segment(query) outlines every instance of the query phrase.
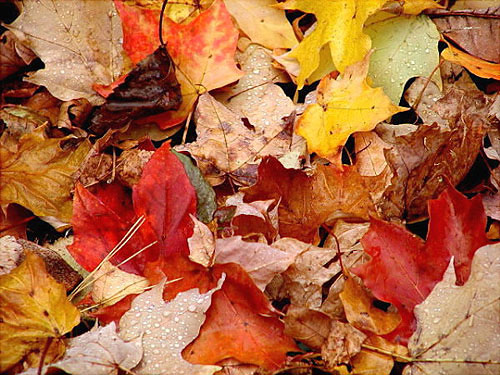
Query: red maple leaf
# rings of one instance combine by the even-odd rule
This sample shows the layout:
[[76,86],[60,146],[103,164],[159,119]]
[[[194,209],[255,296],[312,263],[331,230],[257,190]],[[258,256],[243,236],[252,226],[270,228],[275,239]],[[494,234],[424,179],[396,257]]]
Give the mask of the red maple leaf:
[[456,266],[457,283],[463,284],[468,278],[473,255],[477,249],[488,243],[485,231],[486,217],[480,196],[468,199],[450,186],[437,199],[429,201],[430,224],[426,243],[400,225],[375,219],[371,220],[370,228],[361,241],[364,249],[371,257],[370,261],[353,269],[353,272],[362,278],[365,284],[373,293],[376,298],[391,303],[398,308],[403,321],[388,337],[405,343],[415,329],[414,307],[425,299],[437,283],[441,281],[452,255]]

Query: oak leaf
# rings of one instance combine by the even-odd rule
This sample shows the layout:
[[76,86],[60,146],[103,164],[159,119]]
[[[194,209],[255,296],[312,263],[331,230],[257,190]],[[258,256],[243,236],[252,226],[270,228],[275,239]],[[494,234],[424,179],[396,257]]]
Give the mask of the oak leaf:
[[391,101],[383,92],[381,88],[373,88],[369,86],[366,79],[368,71],[369,54],[363,60],[348,67],[340,80],[335,80],[332,75],[327,76],[321,80],[318,89],[317,102],[309,105],[297,122],[296,133],[306,138],[309,152],[315,152],[319,155],[339,163],[342,148],[350,135],[355,132],[372,130],[378,123],[399,112],[405,111],[408,109],[394,105]]
[[62,147],[63,142],[70,142],[71,136],[63,138],[48,138],[45,134],[45,127],[39,127],[32,132],[21,137],[14,153],[10,151],[0,144],[0,173],[2,177],[0,181],[0,204],[17,203],[29,209],[37,216],[51,216],[67,223],[71,220],[72,212],[71,192],[74,182],[72,176],[77,170],[90,149],[90,142],[86,140],[82,142],[77,146],[70,146]]
[[64,353],[66,345],[63,340],[63,335],[67,333],[80,322],[80,312],[67,300],[65,287],[57,282],[46,272],[45,264],[42,259],[30,252],[27,252],[25,261],[18,267],[8,274],[0,276],[0,329],[2,333],[0,340],[0,371],[4,372],[13,366],[22,359],[26,357],[29,367],[37,366],[40,359],[40,354],[49,340],[50,346],[44,360],[48,364]]
[[347,67],[363,59],[371,47],[371,40],[363,31],[363,26],[368,17],[376,12],[387,1],[383,0],[373,0],[365,1],[355,0],[321,1],[310,2],[305,0],[289,0],[279,5],[283,9],[295,9],[314,14],[318,22],[314,31],[304,38],[300,44],[287,57],[296,58],[300,65],[300,73],[297,79],[299,90],[303,87],[305,81],[319,66],[320,59],[319,52],[324,45],[328,44],[334,65],[340,72],[344,72]]
[[388,336],[405,342],[415,329],[413,310],[416,305],[422,302],[432,289],[441,279],[452,255],[457,265],[457,279],[460,284],[466,282],[469,273],[472,257],[478,248],[488,243],[485,232],[486,216],[479,196],[469,200],[450,186],[436,199],[429,202],[430,221],[427,242],[408,232],[404,227],[372,218],[370,229],[362,240],[363,249],[372,257],[370,261],[353,269],[353,272],[362,278],[364,283],[378,299],[395,304],[402,319],[400,325]]
[[[21,41],[32,49],[44,62],[45,68],[30,74],[27,81],[45,86],[56,97],[65,101],[81,98],[86,98],[94,105],[102,104],[103,100],[92,88],[93,84],[109,84],[122,74],[123,65],[121,45],[122,32],[117,14],[112,2],[103,0],[97,0],[89,2],[82,0],[57,3],[45,0],[41,1],[30,0],[23,2],[23,9],[19,17],[12,23],[8,27]],[[67,78],[71,73],[71,79]]]
[[[408,347],[415,361],[405,369],[404,375],[412,375],[434,373],[440,372],[461,375],[477,375],[487,373],[497,373],[500,369],[500,354],[498,350],[500,343],[499,307],[500,291],[498,280],[500,276],[500,266],[498,254],[500,250],[500,246],[496,244],[482,247],[475,254],[472,262],[470,278],[463,286],[456,287],[456,271],[451,263],[447,269],[442,281],[438,283],[424,301],[415,308],[418,329],[411,338]],[[419,359],[426,360],[432,359],[432,362],[419,362]]]

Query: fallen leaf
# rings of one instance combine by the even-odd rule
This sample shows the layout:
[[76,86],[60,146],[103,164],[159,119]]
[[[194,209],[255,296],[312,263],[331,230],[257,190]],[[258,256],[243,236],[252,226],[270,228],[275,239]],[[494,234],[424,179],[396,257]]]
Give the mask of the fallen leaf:
[[[372,40],[372,47],[374,51],[370,59],[368,75],[372,80],[371,86],[382,87],[385,94],[391,99],[394,104],[399,104],[406,82],[413,77],[429,77],[441,88],[441,79],[439,74],[432,74],[439,63],[439,57],[438,44],[440,37],[439,33],[432,21],[427,16],[405,17],[395,17],[391,14],[385,13],[386,20],[377,20],[373,17],[364,31]],[[379,17],[384,13],[378,13]]]
[[8,274],[18,266],[21,262],[24,251],[22,245],[17,242],[15,237],[9,235],[5,235],[0,238],[0,247],[2,250],[0,253],[0,275]]
[[[123,37],[118,16],[111,1],[97,0],[89,2],[82,0],[67,2],[56,3],[46,0],[28,0],[23,2],[23,9],[19,17],[7,27],[19,38],[22,43],[30,47],[44,62],[45,68],[30,74],[27,81],[47,87],[51,94],[64,101],[81,98],[86,98],[94,105],[102,104],[103,100],[92,88],[93,84],[109,84],[122,74],[123,65],[120,39]],[[82,13],[87,16],[81,18]],[[69,73],[72,78],[67,79]]]
[[197,160],[198,166],[208,181],[213,185],[220,185],[228,176],[238,184],[249,185],[255,181],[257,167],[262,157],[270,154],[280,156],[284,155],[288,150],[291,144],[291,130],[287,121],[280,121],[269,124],[271,126],[261,126],[253,123],[251,128],[247,127],[239,114],[230,110],[208,94],[203,94],[199,99],[195,114],[195,121],[197,125],[197,141],[175,148],[180,151],[187,151]]
[[368,17],[376,12],[386,1],[380,0],[358,1],[360,0],[320,1],[311,2],[302,0],[289,0],[279,5],[283,9],[298,9],[307,13],[313,13],[317,20],[317,25],[313,32],[304,38],[297,48],[295,48],[287,57],[298,59],[300,66],[300,73],[297,78],[298,88],[302,88],[306,79],[317,69],[320,63],[319,50],[328,43],[333,63],[339,72],[344,72],[347,67],[363,59],[371,47],[371,40],[363,31],[363,26]]
[[355,356],[361,349],[361,345],[367,336],[365,334],[348,324],[333,320],[331,323],[329,334],[321,349],[322,358],[325,360],[327,367],[332,368],[343,363],[349,363],[351,358]]
[[402,320],[400,325],[387,337],[397,339],[404,343],[411,335],[415,328],[413,310],[416,305],[422,302],[441,279],[452,255],[460,266],[457,272],[459,282],[464,283],[473,255],[478,248],[488,243],[485,232],[486,218],[479,196],[469,200],[450,186],[438,199],[429,201],[430,223],[426,242],[411,233],[401,226],[372,218],[370,229],[362,240],[363,249],[372,257],[368,263],[355,267],[352,271],[363,279],[364,284],[370,289],[376,298],[391,303],[397,308]]
[[182,374],[190,374],[205,375],[212,374],[221,368],[217,366],[194,365],[183,359],[181,352],[191,341],[197,337],[201,326],[205,320],[205,314],[213,301],[213,294],[222,287],[224,276],[219,281],[218,286],[206,293],[200,293],[196,288],[180,293],[172,300],[164,303],[162,295],[165,282],[160,283],[150,290],[138,296],[132,303],[131,309],[124,314],[120,321],[120,337],[127,341],[138,339],[142,341],[143,355],[140,363],[132,371],[138,375],[156,373],[177,375]]
[[343,290],[339,296],[342,302],[347,320],[352,326],[360,330],[373,332],[377,335],[383,335],[391,332],[401,323],[401,318],[397,312],[384,311],[374,306],[374,298],[369,295],[350,275],[345,282]]
[[[362,348],[360,352],[350,360],[353,367],[353,374],[360,375],[389,375],[394,367],[394,360],[392,356],[387,354],[384,354],[370,350],[371,349]],[[407,356],[408,352],[406,347],[392,343],[379,336],[371,335],[364,341],[363,345],[372,347],[383,350],[389,353],[393,353],[399,355]]]
[[292,28],[285,15],[284,11],[273,6],[277,3],[272,0],[225,0],[225,4],[229,13],[234,17],[238,25],[242,30],[253,42],[264,46],[271,49],[278,48],[290,48],[298,43]]
[[368,219],[370,215],[377,216],[370,192],[379,190],[380,177],[362,176],[357,172],[354,166],[346,166],[341,170],[331,166],[317,165],[309,175],[302,171],[284,168],[279,161],[271,157],[265,157],[259,166],[257,183],[249,188],[244,189],[246,202],[274,199],[278,203],[279,232],[282,237],[291,237],[307,242],[318,242],[318,227],[329,219],[349,218]]
[[[137,340],[128,342],[123,341],[118,335],[116,331],[116,324],[113,322],[106,326],[96,327],[83,335],[73,338],[68,341],[68,347],[63,358],[57,362],[51,364],[43,369],[47,373],[58,369],[62,370],[66,373],[74,375],[117,375],[120,370],[125,371],[129,371],[139,363],[143,355],[142,351],[141,342]],[[37,373],[32,369],[33,373],[29,375],[34,375]]]
[[456,48],[448,42],[448,47],[440,55],[445,59],[451,62],[461,65],[467,69],[472,73],[480,77],[485,78],[490,78],[500,80],[500,63],[492,63],[481,59],[471,55]]
[[369,54],[363,60],[347,68],[341,80],[336,80],[330,75],[322,79],[317,89],[318,93],[317,102],[308,106],[297,122],[296,133],[306,138],[309,152],[315,152],[319,155],[339,163],[341,150],[350,135],[355,132],[372,130],[378,123],[399,112],[406,111],[406,108],[395,106],[383,92],[381,88],[371,88],[366,81],[368,69]]
[[92,289],[91,294],[93,301],[101,306],[110,306],[121,300],[128,295],[133,294],[141,294],[149,286],[149,282],[144,277],[122,271],[118,267],[114,266],[108,261],[105,261],[92,276],[94,281],[92,285]]
[[47,273],[42,259],[28,251],[25,261],[18,267],[8,274],[0,276],[0,329],[2,333],[0,340],[0,345],[3,349],[0,353],[0,371],[5,372],[25,357],[29,367],[37,367],[40,360],[40,353],[50,341],[50,348],[44,358],[45,363],[50,363],[63,354],[66,346],[63,340],[63,335],[67,333],[80,322],[80,312],[67,300],[65,287],[59,284]]
[[215,251],[216,241],[214,235],[208,226],[207,226],[192,216],[192,219],[194,223],[193,234],[188,240],[189,252],[189,259],[194,262],[200,264],[205,267],[211,267],[215,260]]
[[327,315],[322,312],[298,306],[292,304],[290,305],[284,318],[285,328],[285,333],[290,336],[311,348],[319,350],[327,340],[330,332],[331,322],[332,319]]
[[286,359],[286,352],[298,350],[293,340],[284,334],[284,327],[277,315],[272,309],[267,298],[255,285],[252,280],[239,265],[232,263],[215,265],[212,271],[212,276],[226,274],[226,279],[221,289],[214,294],[210,308],[207,312],[207,318],[196,340],[183,351],[183,355],[189,362],[204,364],[212,364],[228,358],[234,358],[244,363],[254,364],[270,370],[280,368]]
[[126,77],[123,82],[118,85],[106,99],[106,103],[93,112],[89,127],[94,133],[102,135],[109,129],[120,129],[135,119],[162,112],[178,110],[182,100],[179,84],[176,79],[175,68],[166,48],[160,47],[139,62]]
[[[19,141],[18,149],[14,154],[0,145],[0,159],[2,163],[0,169],[2,176],[0,180],[0,204],[17,203],[29,209],[37,216],[51,216],[67,223],[72,219],[72,209],[71,192],[74,183],[72,176],[80,166],[90,149],[90,142],[86,140],[82,142],[77,146],[70,143],[71,136],[63,138],[48,138],[45,134],[45,127],[39,127],[32,132],[21,137]],[[64,142],[70,142],[65,148],[61,147]]]
[[[409,375],[439,373],[477,375],[487,373],[497,373],[500,369],[500,354],[498,350],[500,343],[499,305],[500,289],[497,281],[500,276],[500,266],[498,254],[500,246],[496,244],[478,248],[472,263],[470,279],[462,287],[456,287],[456,269],[450,264],[442,280],[438,283],[424,301],[415,308],[418,329],[411,338],[408,346],[411,354],[415,359],[411,365],[406,368],[404,374]],[[433,362],[423,362],[430,359]]]
[[20,70],[31,63],[37,56],[28,48],[19,43],[14,33],[7,31],[1,35],[0,44],[0,81]]

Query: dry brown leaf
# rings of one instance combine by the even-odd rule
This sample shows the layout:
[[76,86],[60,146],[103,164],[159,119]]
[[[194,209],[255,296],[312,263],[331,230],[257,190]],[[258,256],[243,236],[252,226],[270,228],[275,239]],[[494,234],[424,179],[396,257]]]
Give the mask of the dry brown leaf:
[[21,69],[32,62],[37,56],[28,48],[22,45],[11,31],[5,31],[0,38],[0,80],[2,80]]
[[192,364],[183,359],[181,352],[187,345],[197,337],[201,326],[205,320],[205,313],[210,306],[212,294],[220,288],[225,279],[221,278],[217,288],[201,295],[197,289],[193,289],[180,293],[172,300],[164,303],[162,295],[165,282],[161,282],[149,291],[143,293],[134,299],[130,310],[125,313],[120,321],[120,338],[129,341],[142,337],[143,355],[142,359],[138,366],[133,369],[133,374],[144,375],[156,374],[171,375],[191,374],[196,375],[210,375],[219,370],[220,366],[196,365]]
[[123,37],[120,19],[111,1],[99,0],[88,1],[82,0],[55,2],[48,0],[24,0],[22,13],[14,22],[7,26],[23,44],[28,45],[44,62],[45,68],[30,74],[28,81],[45,86],[56,97],[65,101],[84,97],[94,105],[102,104],[105,100],[92,89],[92,84],[108,85],[121,75],[123,67],[121,41]]
[[333,320],[331,323],[330,330],[328,337],[321,349],[322,356],[326,363],[327,367],[332,368],[342,363],[349,363],[351,358],[355,356],[361,349],[361,345],[367,337],[365,334],[348,324]]
[[208,226],[195,218],[194,216],[190,215],[194,224],[193,231],[193,235],[187,239],[189,248],[189,259],[196,263],[203,265],[205,267],[211,267],[215,260],[215,248],[216,244],[214,235]]
[[8,274],[14,269],[21,263],[24,251],[22,245],[18,243],[14,237],[10,235],[7,235],[0,238],[0,275]]
[[[448,268],[441,282],[436,285],[426,300],[416,307],[417,329],[411,338],[408,346],[410,353],[417,360],[405,369],[404,375],[434,374],[441,373],[457,375],[482,375],[486,373],[498,373],[500,369],[500,317],[500,285],[498,281],[500,277],[500,243],[485,246],[477,250],[473,259],[470,278],[464,285],[459,287],[455,286],[456,278],[452,262]],[[436,362],[418,362],[418,359],[432,360]],[[487,364],[489,360],[497,364]]]
[[353,135],[355,140],[356,165],[361,176],[376,176],[381,174],[387,166],[387,163],[384,156],[384,149],[390,148],[390,145],[385,142],[374,132],[360,132]]
[[321,312],[294,305],[291,305],[288,309],[284,319],[285,325],[285,333],[297,340],[305,344],[311,348],[319,350],[327,340],[329,335],[332,319],[327,315]]
[[[391,355],[383,354],[368,349],[362,348],[360,352],[350,361],[353,368],[352,374],[357,375],[389,375],[394,367],[394,360]],[[363,344],[383,350],[390,353],[404,356],[408,354],[408,350],[404,346],[392,343],[379,336],[371,335],[365,340]]]

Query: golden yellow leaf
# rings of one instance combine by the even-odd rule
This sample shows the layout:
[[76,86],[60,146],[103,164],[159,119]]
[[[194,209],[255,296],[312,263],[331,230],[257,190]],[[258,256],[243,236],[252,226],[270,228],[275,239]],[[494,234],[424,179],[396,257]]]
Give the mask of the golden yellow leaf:
[[72,214],[72,201],[70,192],[74,185],[73,176],[88,153],[91,147],[90,142],[86,140],[77,147],[73,147],[68,143],[64,148],[60,147],[64,141],[70,141],[71,137],[59,138],[47,138],[44,127],[39,127],[31,133],[24,135],[20,139],[15,153],[0,144],[0,204],[17,203],[29,209],[37,216],[47,216],[54,217],[69,224]]
[[69,302],[66,296],[66,291],[63,285],[56,282],[47,272],[43,260],[32,252],[26,252],[26,259],[21,265],[8,274],[0,276],[0,373],[5,371],[27,356],[28,364],[36,366],[48,341],[52,340],[45,358],[46,364],[51,362],[64,353],[65,344],[61,337],[68,332],[80,322],[80,314],[76,307]]
[[366,79],[369,62],[369,54],[364,60],[347,68],[342,78],[338,80],[333,79],[332,74],[322,79],[318,87],[317,102],[308,106],[299,120],[297,125],[296,132],[306,139],[309,152],[314,152],[323,157],[333,160],[338,159],[342,148],[350,135],[355,132],[372,130],[378,123],[399,112],[405,111],[408,109],[394,105],[390,99],[384,94],[382,88],[373,88],[369,86]]
[[317,23],[315,28],[287,57],[298,59],[300,66],[300,72],[297,78],[298,89],[302,88],[306,79],[320,66],[320,51],[324,45],[329,44],[332,61],[337,69],[342,73],[350,65],[363,59],[371,47],[371,41],[368,35],[362,33],[363,26],[368,17],[374,14],[387,0],[318,0],[314,1],[306,0],[289,0],[277,6],[286,9],[296,9],[316,15]]

